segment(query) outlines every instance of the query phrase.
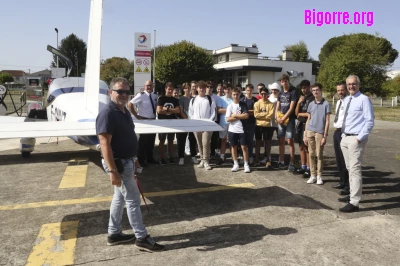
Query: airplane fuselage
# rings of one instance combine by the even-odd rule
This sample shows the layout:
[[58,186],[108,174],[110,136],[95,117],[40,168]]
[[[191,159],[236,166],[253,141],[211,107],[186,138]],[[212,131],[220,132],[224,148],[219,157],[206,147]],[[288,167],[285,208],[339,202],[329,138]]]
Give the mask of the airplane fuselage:
[[[86,100],[84,94],[85,78],[69,77],[55,79],[50,85],[46,101],[48,106],[46,107],[48,121],[80,122],[95,121],[97,115],[90,112],[85,108]],[[96,136],[71,136],[69,137],[79,144],[89,147],[93,149],[97,149],[98,140]],[[99,81],[99,111],[110,101],[108,85],[103,81]]]

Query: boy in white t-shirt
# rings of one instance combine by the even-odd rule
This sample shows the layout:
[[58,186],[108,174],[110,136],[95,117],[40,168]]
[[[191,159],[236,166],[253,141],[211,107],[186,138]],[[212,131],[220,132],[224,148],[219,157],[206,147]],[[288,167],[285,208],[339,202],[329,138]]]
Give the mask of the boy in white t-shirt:
[[247,106],[244,102],[240,102],[240,98],[241,92],[239,88],[234,88],[232,94],[233,102],[229,104],[226,110],[226,120],[229,124],[228,131],[228,137],[231,148],[232,158],[234,162],[234,165],[231,171],[236,173],[239,169],[237,149],[237,145],[241,145],[243,153],[244,161],[244,173],[250,173],[250,168],[248,162],[249,158],[248,153],[246,139],[246,123],[249,116]]

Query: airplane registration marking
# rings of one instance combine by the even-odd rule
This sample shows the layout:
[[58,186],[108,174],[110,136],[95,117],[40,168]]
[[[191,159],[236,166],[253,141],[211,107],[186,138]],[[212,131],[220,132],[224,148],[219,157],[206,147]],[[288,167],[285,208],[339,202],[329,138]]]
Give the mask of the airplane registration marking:
[[[63,206],[68,205],[94,203],[109,202],[113,199],[110,195],[106,197],[100,197],[88,198],[74,199],[53,201],[41,202],[20,204],[0,206],[0,211],[27,209],[45,207]],[[165,196],[179,195],[197,193],[218,191],[234,189],[241,188],[248,188],[256,186],[251,183],[242,183],[240,184],[236,184],[217,186],[200,188],[190,189],[177,190],[167,191],[155,192],[143,193],[146,198]]]
[[36,265],[70,265],[74,264],[74,253],[76,244],[79,221],[70,221],[66,222],[46,224],[42,225],[41,229],[38,235],[31,253],[27,261],[27,266]]
[[86,183],[86,180],[88,168],[88,158],[77,158],[69,161],[59,186],[58,189],[73,188],[84,187]]

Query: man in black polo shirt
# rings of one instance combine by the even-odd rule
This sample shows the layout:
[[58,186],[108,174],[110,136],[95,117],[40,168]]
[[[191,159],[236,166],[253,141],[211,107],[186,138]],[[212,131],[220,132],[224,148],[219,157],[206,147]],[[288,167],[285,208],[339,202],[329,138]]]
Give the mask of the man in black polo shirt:
[[[110,93],[111,101],[98,115],[96,121],[96,133],[99,139],[101,150],[103,167],[110,177],[111,182],[114,187],[114,195],[111,203],[107,245],[115,245],[124,242],[132,241],[136,238],[135,245],[137,248],[150,251],[160,251],[164,249],[164,246],[157,244],[148,234],[143,222],[140,207],[140,194],[134,176],[135,165],[138,163],[136,159],[138,144],[137,138],[134,129],[133,121],[129,111],[125,106],[128,102],[130,93],[128,81],[123,78],[114,78],[110,84]],[[135,235],[126,235],[122,233],[121,223],[123,210],[126,202],[127,214]]]

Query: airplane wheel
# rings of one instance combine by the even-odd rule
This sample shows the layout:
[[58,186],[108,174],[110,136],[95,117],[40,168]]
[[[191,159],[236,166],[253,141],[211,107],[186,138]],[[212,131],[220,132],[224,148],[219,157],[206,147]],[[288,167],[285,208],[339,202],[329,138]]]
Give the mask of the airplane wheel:
[[31,153],[29,152],[22,152],[21,154],[23,158],[29,158]]

